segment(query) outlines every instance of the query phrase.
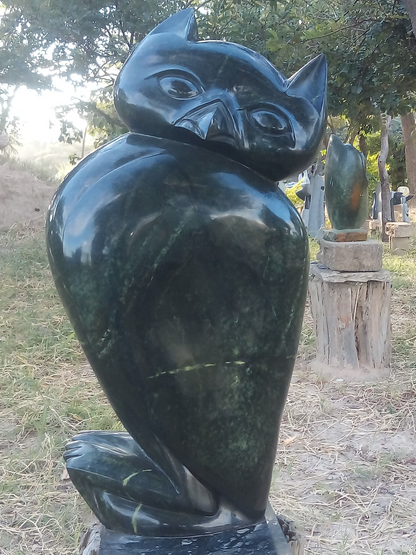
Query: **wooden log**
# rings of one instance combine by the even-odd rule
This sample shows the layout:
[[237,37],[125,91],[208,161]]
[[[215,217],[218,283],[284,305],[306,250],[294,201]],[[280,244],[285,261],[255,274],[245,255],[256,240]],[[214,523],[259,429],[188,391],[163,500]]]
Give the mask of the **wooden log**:
[[312,262],[308,290],[315,329],[317,354],[316,362],[340,369],[344,368],[376,370],[389,367],[391,358],[391,328],[390,317],[391,295],[391,274],[385,270],[373,272],[339,272],[320,267]]

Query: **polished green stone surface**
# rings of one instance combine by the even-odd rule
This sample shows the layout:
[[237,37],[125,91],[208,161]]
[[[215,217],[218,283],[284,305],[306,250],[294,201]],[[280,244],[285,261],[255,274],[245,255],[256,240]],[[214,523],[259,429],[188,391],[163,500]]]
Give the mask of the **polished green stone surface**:
[[[305,231],[294,207],[274,185],[243,166],[212,153],[175,142],[130,134],[97,151],[78,167],[53,202],[54,219],[48,227],[51,260],[56,284],[84,349],[110,401],[131,435],[152,458],[171,468],[165,446],[201,481],[210,485],[250,515],[261,514],[265,509],[276,448],[278,428],[296,354],[304,306],[308,272],[308,247]],[[82,185],[101,172],[104,176],[82,191]],[[120,159],[127,162],[117,168]]]
[[269,506],[266,517],[257,524],[238,529],[224,531],[207,536],[196,536],[184,538],[154,538],[123,535],[105,530],[101,532],[100,555],[150,555],[167,553],[171,555],[293,555],[292,549],[287,542],[277,518]]
[[298,346],[308,279],[308,239],[297,211],[269,177],[287,175],[304,167],[314,156],[325,127],[325,59],[318,57],[287,82],[264,58],[235,44],[196,41],[196,24],[191,10],[185,10],[163,23],[138,46],[123,68],[116,86],[116,107],[132,131],[86,157],[66,179],[51,202],[47,224],[48,253],[55,283],[82,346],[106,394],[129,435],[90,433],[75,437],[65,454],[71,479],[105,526],[128,534],[159,535],[203,534],[256,522],[264,516],[273,469],[280,422]]
[[360,228],[368,217],[368,181],[366,173],[366,164],[364,155],[349,144],[345,144],[335,135],[331,135],[328,145],[325,166],[325,198],[329,218],[334,229],[339,230],[356,230]]

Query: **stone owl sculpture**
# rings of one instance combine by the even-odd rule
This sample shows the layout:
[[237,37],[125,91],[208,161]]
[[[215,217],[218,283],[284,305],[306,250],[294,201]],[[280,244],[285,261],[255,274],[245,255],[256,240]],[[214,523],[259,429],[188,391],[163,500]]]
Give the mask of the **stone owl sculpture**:
[[107,144],[84,159],[66,178],[52,200],[47,219],[48,254],[56,286],[82,347],[127,433],[87,432],[79,435],[68,445],[65,456],[72,481],[101,521],[111,530],[150,536],[204,534],[257,522],[265,513],[276,450],[279,424],[297,351],[308,278],[308,243],[305,229],[294,207],[274,182],[307,167],[313,159],[325,129],[326,62],[320,55],[287,81],[265,58],[246,48],[228,42],[198,41],[194,12],[190,9],[177,13],[159,25],[132,51],[115,84],[115,107],[131,132]]

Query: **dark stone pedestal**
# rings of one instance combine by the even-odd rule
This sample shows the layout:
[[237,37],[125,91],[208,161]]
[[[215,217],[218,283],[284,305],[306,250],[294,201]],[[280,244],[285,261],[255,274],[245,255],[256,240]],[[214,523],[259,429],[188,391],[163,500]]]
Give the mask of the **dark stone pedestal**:
[[230,530],[210,535],[181,538],[175,537],[144,537],[121,534],[104,529],[101,534],[101,541],[99,555],[151,555],[155,554],[166,555],[280,555],[292,555],[292,551],[275,516],[265,520],[256,525],[236,530]]

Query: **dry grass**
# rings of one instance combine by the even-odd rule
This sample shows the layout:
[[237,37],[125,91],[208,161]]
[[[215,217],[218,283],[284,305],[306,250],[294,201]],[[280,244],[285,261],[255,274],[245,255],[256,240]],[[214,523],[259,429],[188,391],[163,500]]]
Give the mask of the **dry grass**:
[[49,272],[42,233],[20,226],[0,235],[0,391],[0,419],[2,423],[0,433],[0,553],[10,555],[40,553],[44,555],[67,555],[77,553],[77,546],[88,511],[68,480],[62,478],[63,473],[62,450],[68,439],[79,430],[87,428],[110,429],[116,426],[117,422],[84,358],[61,306]]
[[[307,361],[313,356],[314,342],[310,316],[307,312],[301,342],[299,360],[290,391],[282,426],[271,499],[277,511],[293,519],[304,532],[307,540],[306,553],[327,554],[416,555],[416,431],[415,427],[416,365],[416,266],[414,253],[404,258],[385,257],[385,266],[394,273],[393,316],[394,358],[390,379],[379,383],[346,383],[341,377],[328,382],[307,370]],[[80,429],[116,429],[118,424],[84,358],[65,316],[50,277],[41,232],[20,226],[0,235],[0,416],[2,424],[0,435],[0,553],[7,555],[39,554],[62,555],[75,554],[88,510],[63,473],[62,449],[68,439]]]
[[389,378],[378,383],[354,383],[343,381],[342,374],[327,382],[315,372],[308,370],[307,361],[314,356],[312,320],[307,307],[298,361],[287,402],[281,432],[271,499],[276,510],[295,521],[306,537],[306,553],[350,555],[416,555],[416,280],[416,249],[404,257],[394,257],[385,250],[384,267],[391,271],[393,276],[392,324],[393,328],[393,361]]
[[272,499],[272,503],[278,511],[293,519],[304,530],[307,537],[307,553],[356,554],[416,554],[416,454],[415,401],[416,389],[408,368],[404,367],[393,370],[390,379],[378,384],[358,384],[335,381],[325,383],[301,367],[297,368],[290,392],[281,434]]

